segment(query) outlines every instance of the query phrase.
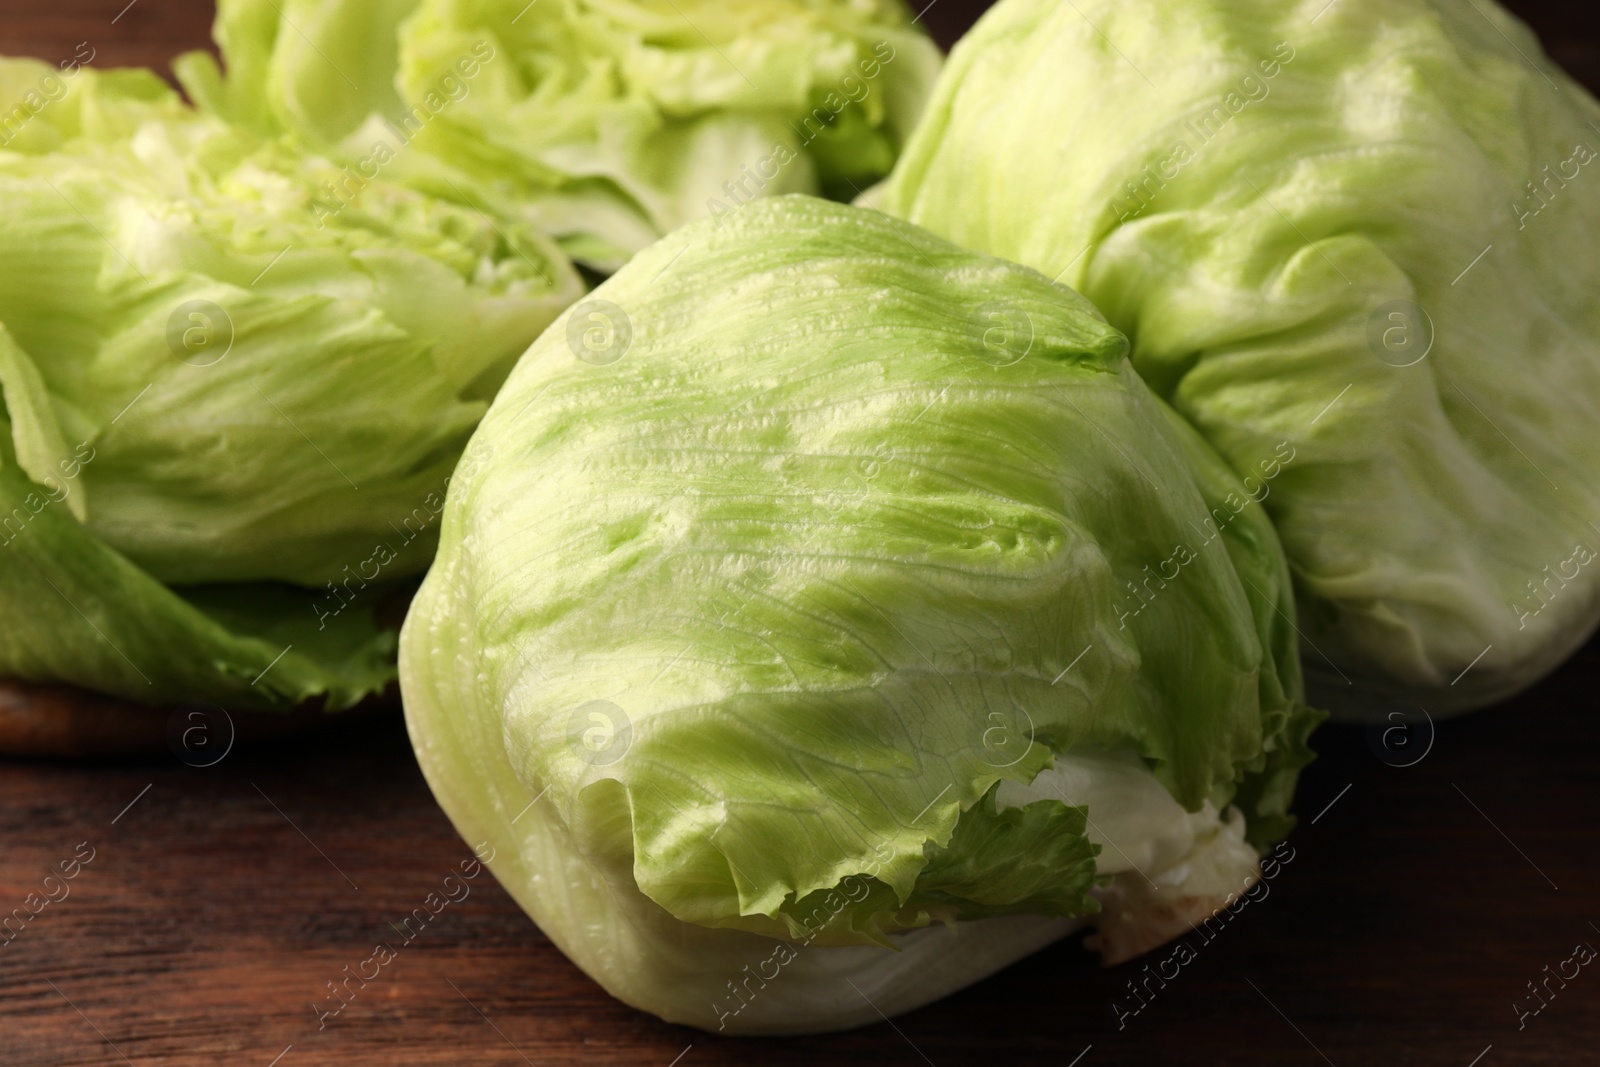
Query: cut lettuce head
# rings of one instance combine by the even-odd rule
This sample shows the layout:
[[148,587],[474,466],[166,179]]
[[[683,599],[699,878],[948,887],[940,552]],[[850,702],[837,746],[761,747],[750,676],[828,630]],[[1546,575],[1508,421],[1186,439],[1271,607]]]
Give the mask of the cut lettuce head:
[[451,199],[502,198],[588,263],[608,272],[651,241],[688,220],[735,209],[755,196],[792,191],[823,192],[846,200],[887,173],[911,128],[937,72],[938,53],[898,0],[539,0],[349,0],[222,0],[215,31],[227,73],[203,52],[180,58],[174,68],[195,101],[224,117],[265,133],[290,133],[348,160],[363,173],[382,170]]
[[[470,211],[379,180],[351,187],[348,202],[323,196],[335,165],[193,113],[152,74],[78,70],[15,130],[0,154],[0,380],[6,444],[0,463],[0,676],[71,682],[145,701],[210,698],[277,707],[323,693],[337,706],[384,685],[394,638],[372,626],[373,591],[427,566],[449,473],[489,398],[527,344],[583,287],[571,266],[547,239],[513,220]],[[0,83],[28,85],[61,75],[43,63],[0,61]]]
[[1126,360],[1127,342],[1080,297],[1028,269],[956,247],[878,213],[795,196],[762,200],[730,219],[696,222],[653,246],[555,323],[523,358],[473,439],[451,486],[439,552],[401,634],[401,677],[411,735],[432,789],[463,835],[559,947],[618,997],[665,1018],[713,1029],[794,1032],[855,1026],[958,989],[1075,928],[1113,881],[1168,873],[1191,897],[1240,891],[1256,871],[1253,848],[1288,831],[1288,806],[1315,714],[1302,705],[1287,566],[1263,511],[1221,460],[1143,385]]
[[1436,713],[1489,703],[1529,684],[1585,640],[1600,615],[1600,333],[1600,263],[1591,238],[1600,228],[1600,105],[1545,58],[1532,34],[1491,0],[1184,0],[1001,1],[956,49],[923,124],[875,203],[961,244],[1025,263],[1085,293],[1131,341],[1134,366],[1263,495],[1294,570],[1313,692],[1343,713],[1384,713],[1395,699]]

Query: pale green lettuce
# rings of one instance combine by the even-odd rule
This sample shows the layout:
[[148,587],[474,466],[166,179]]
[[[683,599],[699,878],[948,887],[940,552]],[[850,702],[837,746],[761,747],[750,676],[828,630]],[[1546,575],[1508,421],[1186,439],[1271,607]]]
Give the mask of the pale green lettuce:
[[1126,360],[1127,342],[1080,297],[1026,268],[962,250],[887,216],[806,197],[779,197],[682,229],[644,252],[551,327],[522,359],[473,438],[451,487],[438,556],[409,614],[401,642],[402,686],[416,754],[441,805],[513,895],[567,954],[618,997],[669,1019],[714,1029],[793,1032],[854,1026],[941,996],[1066,933],[1095,911],[1100,882],[1166,873],[1191,898],[1240,891],[1256,871],[1252,848],[1288,831],[1288,805],[1315,715],[1302,704],[1287,567],[1266,516],[1224,464],[1143,385]]
[[1251,483],[1275,521],[1296,577],[1308,672],[1321,697],[1354,714],[1386,713],[1391,698],[1435,713],[1483,704],[1527,686],[1585,640],[1600,616],[1600,307],[1594,234],[1600,231],[1600,104],[1545,58],[1531,32],[1490,0],[1081,0],[1002,0],[955,50],[923,124],[875,203],[959,243],[1027,264],[1085,293],[1131,341],[1133,364]]
[[[571,266],[546,238],[511,219],[480,214],[382,181],[364,183],[347,202],[323,198],[335,165],[196,114],[150,73],[80,70],[0,148],[0,381],[7,443],[0,461],[0,676],[70,682],[143,701],[203,698],[281,707],[324,693],[333,706],[347,705],[391,678],[394,636],[373,623],[381,587],[419,572],[430,560],[448,476],[488,400],[525,346],[583,287]],[[0,60],[0,87],[19,92],[53,74],[40,62]]]
[[510,205],[591,265],[608,272],[650,241],[693,218],[725,212],[758,195],[801,190],[848,198],[888,172],[919,112],[938,68],[938,52],[898,0],[482,0],[222,0],[215,31],[227,73],[205,52],[181,57],[174,69],[200,106],[263,133],[290,133],[367,171],[399,175],[439,196],[475,203],[491,198]]

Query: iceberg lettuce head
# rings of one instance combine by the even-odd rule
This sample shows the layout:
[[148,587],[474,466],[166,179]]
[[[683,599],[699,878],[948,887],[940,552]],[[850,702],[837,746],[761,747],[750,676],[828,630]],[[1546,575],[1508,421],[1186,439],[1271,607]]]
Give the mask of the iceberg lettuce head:
[[138,700],[218,699],[242,706],[282,706],[323,694],[334,707],[348,704],[391,678],[394,635],[373,627],[374,587],[420,572],[430,560],[449,472],[492,394],[526,344],[584,288],[570,264],[546,238],[511,219],[488,216],[376,180],[340,200],[322,195],[337,166],[196,114],[150,73],[76,71],[68,82],[44,63],[0,61],[0,86],[20,94],[50,78],[65,89],[7,133],[0,160],[0,396],[0,676],[74,683]]
[[1482,705],[1527,686],[1585,640],[1600,616],[1600,253],[1599,104],[1545,58],[1532,34],[1491,0],[1079,0],[1002,0],[955,50],[923,124],[874,203],[963,245],[1025,263],[1083,292],[1131,341],[1134,366],[1249,482],[1274,520],[1294,572],[1312,694],[1343,713],[1383,713],[1397,700],[1436,713]]
[[439,802],[513,895],[570,957],[619,998],[672,1020],[723,1031],[792,1032],[850,1027],[933,1000],[1061,936],[1098,911],[1106,944],[1120,956],[1187,928],[1150,930],[1242,890],[1257,871],[1254,847],[1281,836],[1314,714],[1302,702],[1287,565],[1263,511],[1223,462],[1145,387],[1126,360],[1127,342],[1079,296],[1024,267],[963,250],[880,213],[789,195],[686,227],[648,249],[555,323],[523,358],[476,433],[450,489],[439,552],[401,634],[402,686],[413,745]]
[[174,66],[194,100],[225,117],[263,132],[291,133],[372,172],[382,169],[451,199],[502,198],[592,266],[607,272],[662,234],[693,218],[725,212],[756,196],[789,191],[822,192],[846,200],[889,171],[938,71],[939,53],[898,0],[487,0],[222,0],[216,25],[227,76],[207,53],[183,57]]

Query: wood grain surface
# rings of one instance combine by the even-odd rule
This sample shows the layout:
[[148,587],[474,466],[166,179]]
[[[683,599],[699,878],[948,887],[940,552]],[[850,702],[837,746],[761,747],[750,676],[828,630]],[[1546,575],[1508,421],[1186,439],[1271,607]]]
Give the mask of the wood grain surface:
[[1440,723],[1426,756],[1409,768],[1379,759],[1364,728],[1330,725],[1317,736],[1321,759],[1304,775],[1293,859],[1252,903],[1120,1029],[1112,1003],[1133,1004],[1124,987],[1143,963],[1105,970],[1078,946],[1064,942],[936,1005],[854,1033],[802,1039],[727,1039],[661,1023],[613,1001],[558,953],[494,882],[480,877],[465,900],[449,906],[323,1029],[313,1003],[334,1004],[325,985],[357,966],[469,853],[427,793],[397,716],[296,742],[244,746],[205,770],[167,759],[109,764],[0,763],[0,910],[17,907],[86,842],[94,857],[0,953],[0,1063],[10,1067],[140,1064],[269,1067],[317,1065],[643,1065],[691,1067],[744,1064],[1043,1065],[1094,1067],[1117,1065],[1424,1065],[1496,1067],[1510,1064],[1579,1066],[1600,1061],[1600,966],[1585,969],[1520,1028],[1512,1004],[1534,1007],[1525,984],[1558,969],[1580,941],[1600,946],[1599,718],[1594,707],[1600,645],[1592,645],[1553,679],[1502,709]]
[[[1600,1064],[1600,967],[1578,971],[1535,1016],[1528,983],[1543,983],[1583,941],[1600,947],[1600,718],[1595,711],[1600,642],[1533,691],[1505,706],[1382,743],[1366,728],[1326,726],[1315,739],[1322,758],[1303,777],[1293,859],[1256,901],[1120,1026],[1113,1003],[1133,1004],[1125,988],[1143,963],[1103,971],[1077,944],[1063,943],[939,1004],[855,1033],[803,1039],[732,1040],[664,1024],[613,1001],[563,958],[490,879],[480,878],[324,1027],[313,1003],[331,1004],[327,985],[358,965],[469,853],[427,793],[397,714],[337,726],[311,739],[239,742],[215,765],[195,768],[167,755],[109,762],[0,761],[0,916],[55,896],[0,947],[0,1067],[160,1064],[176,1067],[446,1064],[707,1067],[717,1064],[1054,1065],[1414,1065],[1452,1067]],[[4,0],[0,51],[60,59],[90,40],[100,65],[151,63],[205,43],[210,5],[171,0],[76,0],[49,4]],[[1559,59],[1593,87],[1600,72],[1600,10],[1520,3]],[[948,43],[983,5],[937,0],[925,18]]]

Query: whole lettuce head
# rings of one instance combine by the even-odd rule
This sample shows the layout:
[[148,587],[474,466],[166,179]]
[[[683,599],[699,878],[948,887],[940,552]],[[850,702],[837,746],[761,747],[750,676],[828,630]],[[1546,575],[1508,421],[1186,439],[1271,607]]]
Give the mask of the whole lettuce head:
[[619,998],[669,1019],[713,1029],[792,1032],[850,1027],[936,999],[1061,936],[1099,906],[1148,885],[1153,900],[1107,908],[1105,937],[1244,888],[1257,866],[1251,847],[1280,836],[1314,714],[1302,705],[1286,564],[1263,512],[1219,459],[1147,390],[1126,361],[1126,342],[1082,298],[1025,268],[955,247],[879,213],[796,196],[767,199],[724,221],[694,223],[653,246],[555,323],[523,358],[473,439],[450,489],[439,554],[409,614],[401,640],[402,686],[413,743],[437,799],[508,889],[563,950]]
[[420,571],[430,560],[448,475],[511,362],[583,286],[558,250],[530,229],[381,182],[364,183],[347,202],[322,200],[322,184],[338,167],[195,114],[149,73],[76,71],[67,81],[44,63],[0,61],[0,83],[13,90],[51,80],[66,88],[12,129],[0,158],[0,376],[0,617],[0,676],[67,681],[144,701],[202,698],[273,707],[327,693],[331,705],[346,705],[392,676],[393,633],[378,633],[371,620],[377,587]]
[[760,194],[821,191],[846,200],[888,172],[933,83],[939,56],[899,0],[489,0],[222,0],[215,29],[228,76],[203,52],[183,57],[174,66],[193,98],[221,115],[264,132],[289,132],[375,171],[383,169],[451,198],[503,197],[587,262],[607,272],[659,236],[691,219],[727,211]]
[[[1168,0],[1002,0],[956,49],[927,117],[878,200],[883,207],[962,244],[1026,263],[1084,292],[1131,341],[1133,364],[1252,484],[1274,520],[1296,577],[1310,681],[1336,711],[1381,712],[1399,699],[1437,713],[1485,704],[1528,685],[1586,639],[1600,614],[1600,310],[1600,262],[1591,237],[1600,230],[1600,105],[1545,59],[1531,33],[1490,0]],[[1293,460],[1270,463],[1281,441]]]

